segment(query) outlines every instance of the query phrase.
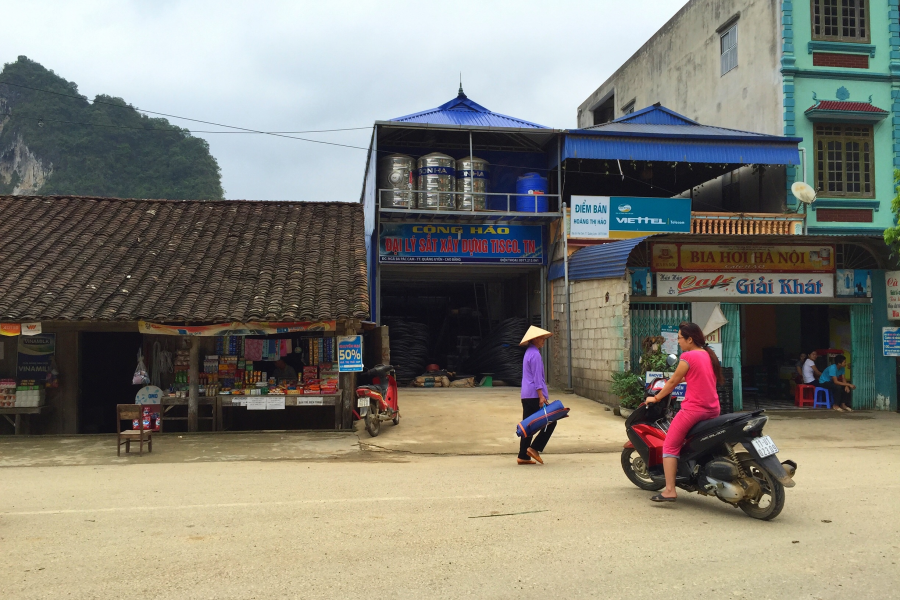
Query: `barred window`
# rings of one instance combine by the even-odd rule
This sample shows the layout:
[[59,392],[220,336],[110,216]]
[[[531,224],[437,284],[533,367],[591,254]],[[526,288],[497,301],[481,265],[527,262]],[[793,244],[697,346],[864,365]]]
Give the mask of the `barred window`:
[[738,58],[737,53],[738,49],[737,44],[737,23],[726,31],[721,34],[720,39],[721,63],[721,76],[725,74],[737,67],[738,63]]
[[811,0],[812,24],[812,39],[819,40],[855,42],[869,42],[868,13],[868,0]]
[[867,198],[874,197],[873,130],[871,126],[828,124],[819,124],[815,126],[814,135],[817,186],[820,194],[830,197],[834,196]]

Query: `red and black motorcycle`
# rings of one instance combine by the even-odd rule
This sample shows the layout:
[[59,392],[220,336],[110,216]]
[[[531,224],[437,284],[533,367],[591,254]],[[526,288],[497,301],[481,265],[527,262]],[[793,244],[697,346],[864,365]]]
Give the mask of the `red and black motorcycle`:
[[372,377],[372,383],[368,385],[361,385],[356,389],[358,413],[365,422],[365,427],[370,436],[374,437],[379,434],[381,422],[391,420],[395,425],[399,425],[400,415],[398,404],[398,386],[396,381],[394,368],[390,365],[377,365],[362,375]]
[[[731,413],[700,422],[689,431],[682,448],[676,475],[676,486],[685,491],[714,496],[754,518],[772,520],[782,511],[785,500],[785,487],[793,487],[797,464],[791,460],[780,462],[776,456],[778,449],[770,437],[761,434],[768,417],[759,410],[753,412]],[[621,464],[629,480],[641,489],[657,491],[665,486],[662,458],[663,443],[674,413],[672,394],[659,402],[640,405],[626,420],[627,442],[621,455]],[[667,380],[659,377],[648,385],[650,395],[662,389]],[[670,367],[678,362],[671,356]]]

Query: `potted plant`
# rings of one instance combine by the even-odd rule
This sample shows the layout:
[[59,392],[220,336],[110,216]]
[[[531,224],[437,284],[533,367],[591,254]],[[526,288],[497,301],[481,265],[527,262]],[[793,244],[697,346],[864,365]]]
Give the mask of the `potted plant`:
[[646,396],[644,381],[638,374],[630,371],[621,371],[612,373],[612,380],[611,391],[620,398],[620,403],[619,414],[626,417],[643,402]]

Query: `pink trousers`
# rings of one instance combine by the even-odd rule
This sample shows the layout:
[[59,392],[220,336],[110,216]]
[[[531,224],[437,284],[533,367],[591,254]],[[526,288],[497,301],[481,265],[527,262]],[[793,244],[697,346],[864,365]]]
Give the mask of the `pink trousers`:
[[668,429],[663,447],[663,457],[670,457],[679,458],[681,448],[690,429],[699,422],[719,416],[720,412],[718,408],[710,410],[692,410],[683,408],[678,411]]

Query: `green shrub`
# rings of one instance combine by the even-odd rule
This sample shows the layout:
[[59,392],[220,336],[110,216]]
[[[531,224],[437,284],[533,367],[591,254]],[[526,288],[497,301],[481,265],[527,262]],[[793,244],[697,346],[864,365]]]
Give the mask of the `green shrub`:
[[645,386],[642,378],[637,374],[630,371],[621,371],[612,373],[612,380],[611,391],[620,398],[620,405],[625,408],[633,409],[640,405],[646,397]]

